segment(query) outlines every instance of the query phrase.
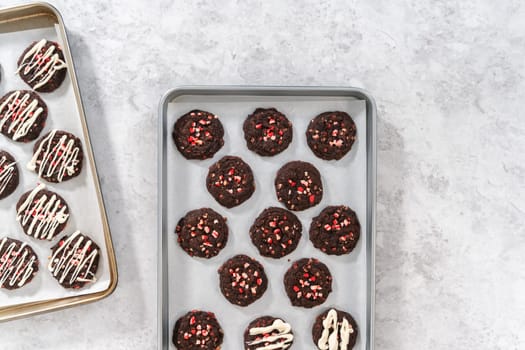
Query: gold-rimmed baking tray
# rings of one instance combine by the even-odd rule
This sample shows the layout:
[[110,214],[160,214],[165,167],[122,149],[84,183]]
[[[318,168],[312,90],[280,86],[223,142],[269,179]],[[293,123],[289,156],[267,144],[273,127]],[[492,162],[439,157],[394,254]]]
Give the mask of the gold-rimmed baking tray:
[[[95,219],[97,229],[92,232],[84,232],[91,236],[101,248],[101,265],[97,274],[98,281],[91,286],[77,291],[67,291],[47,292],[46,298],[38,299],[39,291],[35,290],[29,293],[24,291],[29,285],[15,291],[1,291],[0,306],[0,321],[5,321],[60,309],[96,301],[106,297],[112,293],[116,287],[118,277],[116,259],[92,149],[86,120],[63,19],[57,9],[43,1],[18,6],[0,9],[0,65],[2,65],[2,79],[0,86],[1,96],[11,89],[28,89],[21,79],[12,72],[15,62],[2,62],[2,45],[14,38],[23,38],[20,47],[28,46],[32,40],[39,40],[38,33],[51,33],[61,45],[68,68],[66,79],[59,90],[55,93],[41,95],[48,104],[50,111],[50,117],[42,135],[52,128],[74,129],[83,143],[84,161],[84,168],[79,178],[63,184],[48,185],[54,190],[65,195],[72,210],[73,224],[69,223],[63,234],[71,234],[75,229],[86,230],[82,226],[84,221]],[[39,179],[25,169],[25,164],[30,157],[33,144],[18,144],[2,138],[0,146],[15,154],[18,161],[21,174],[21,182],[14,194],[2,201],[0,212],[9,213],[9,224],[3,220],[0,230],[0,234],[22,240],[43,251],[57,242],[38,242],[24,235],[20,228],[13,223],[15,219],[14,206],[20,195],[34,186]],[[35,278],[52,278],[47,269],[47,255],[42,253],[38,255],[40,261],[39,272]],[[66,116],[62,115],[65,110],[63,105],[71,105]],[[78,185],[83,187],[83,192],[76,192]],[[62,107],[53,109],[53,105]],[[84,194],[79,198],[80,193]]]

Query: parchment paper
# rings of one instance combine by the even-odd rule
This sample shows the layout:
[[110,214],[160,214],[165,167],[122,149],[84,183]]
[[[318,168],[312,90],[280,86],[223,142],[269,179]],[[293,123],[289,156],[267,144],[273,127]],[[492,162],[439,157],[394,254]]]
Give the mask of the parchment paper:
[[[307,97],[239,97],[181,96],[168,105],[168,129],[165,136],[168,140],[167,169],[168,178],[167,201],[169,248],[169,295],[170,333],[178,318],[191,309],[200,309],[214,312],[225,331],[223,350],[243,350],[243,333],[248,323],[259,316],[270,315],[282,318],[291,324],[295,335],[293,349],[316,349],[311,336],[311,328],[317,315],[331,307],[335,307],[350,312],[358,324],[360,333],[355,349],[364,349],[366,329],[366,183],[366,107],[364,101],[337,98]],[[277,260],[260,256],[249,237],[249,229],[255,219],[264,208],[271,206],[282,206],[276,199],[273,182],[277,171],[286,161],[301,160],[311,162],[321,171],[324,187],[324,196],[320,204],[303,212],[295,212],[303,224],[303,236],[297,248],[292,254]],[[187,211],[205,206],[210,207],[227,217],[230,234],[228,243],[218,256],[208,260],[189,257],[176,242],[175,227],[178,221]],[[211,160],[199,161],[188,161],[176,150],[171,137],[172,126],[177,118],[192,109],[201,109],[218,114],[225,128],[225,145]],[[356,211],[361,224],[361,237],[355,250],[349,255],[339,257],[326,255],[313,247],[308,238],[308,230],[312,220],[325,206],[347,204]],[[306,143],[305,131],[309,121],[319,113],[333,110],[347,111],[357,124],[357,140],[350,153],[340,161],[325,161],[315,157]],[[241,252],[255,258],[263,264],[269,280],[269,286],[262,298],[247,307],[234,306],[226,300],[220,291],[217,270],[224,261]],[[241,156],[253,169],[256,182],[256,191],[248,201],[233,209],[227,209],[218,204],[206,190],[205,180],[209,166],[226,154]],[[332,292],[325,303],[312,309],[293,307],[285,293],[282,279],[291,262],[304,257],[316,257],[327,265],[331,271],[334,279]],[[275,157],[262,157],[248,150],[243,136],[242,125],[247,115],[253,112],[256,107],[275,107],[286,115],[292,121],[294,128],[293,141],[287,150]]]
[[[86,159],[85,141],[83,144],[85,157],[81,174],[77,177],[59,184],[51,184],[39,179],[35,174],[27,169],[27,163],[31,160],[34,141],[26,144],[12,141],[8,138],[0,134],[0,147],[13,155],[16,159],[20,174],[20,183],[16,191],[8,197],[0,201],[0,237],[7,236],[28,242],[38,255],[39,261],[39,272],[31,282],[20,289],[11,291],[0,289],[0,307],[16,305],[23,303],[89,294],[106,290],[110,282],[110,275],[102,221],[90,164]],[[96,282],[79,290],[67,290],[60,286],[48,270],[47,265],[50,249],[65,234],[71,235],[76,229],[88,235],[102,248]],[[26,235],[16,220],[16,203],[23,193],[33,189],[39,181],[45,183],[47,189],[57,192],[68,202],[70,210],[70,217],[66,229],[50,242],[38,240]],[[31,89],[16,73],[17,68],[17,60],[27,46],[44,38],[58,42],[63,46],[58,26],[45,28],[0,34],[0,64],[2,68],[2,78],[0,84],[0,96],[14,89]],[[48,106],[48,118],[41,136],[55,128],[70,132],[84,141],[79,112],[77,108],[73,87],[68,74],[65,80],[59,89],[51,93],[39,94]]]

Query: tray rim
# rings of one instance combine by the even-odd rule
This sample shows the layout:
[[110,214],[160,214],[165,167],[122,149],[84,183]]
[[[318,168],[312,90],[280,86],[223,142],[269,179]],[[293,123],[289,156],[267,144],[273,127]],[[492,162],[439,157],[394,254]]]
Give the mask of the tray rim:
[[369,292],[367,299],[367,319],[366,350],[374,350],[375,294],[375,247],[376,225],[376,174],[377,152],[376,148],[377,126],[377,109],[375,100],[370,93],[363,89],[355,87],[321,86],[278,86],[256,85],[181,85],[167,91],[161,98],[158,109],[159,116],[158,123],[158,215],[157,220],[158,240],[157,294],[158,350],[169,350],[169,306],[167,276],[168,270],[166,266],[167,260],[167,243],[166,226],[166,199],[164,193],[166,183],[165,168],[166,154],[165,150],[167,141],[164,136],[168,104],[176,98],[184,95],[237,96],[325,96],[354,98],[365,100],[367,109],[367,205],[367,263],[369,267],[367,273],[367,288]]
[[[86,158],[90,163],[103,227],[110,274],[110,282],[108,286],[105,290],[88,294],[54,299],[50,299],[4,307],[0,307],[0,322],[7,321],[59,310],[98,301],[111,295],[117,287],[118,281],[118,272],[115,253],[102,192],[100,188],[100,184],[89,133],[89,129],[86,118],[82,101],[81,94],[78,84],[74,62],[71,54],[69,42],[62,15],[57,8],[46,2],[30,2],[24,4],[0,8],[0,14],[34,12],[32,16],[37,17],[47,15],[51,16],[53,20],[58,26],[64,40],[63,52],[70,66],[68,70],[75,96],[78,111],[83,132]],[[14,14],[11,22],[20,19],[28,19],[31,15],[24,15],[17,18]]]

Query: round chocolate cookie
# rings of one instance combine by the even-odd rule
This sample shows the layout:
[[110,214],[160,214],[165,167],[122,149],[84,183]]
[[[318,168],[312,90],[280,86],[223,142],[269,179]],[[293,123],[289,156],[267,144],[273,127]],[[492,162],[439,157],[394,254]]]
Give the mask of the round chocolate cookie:
[[14,239],[6,237],[0,239],[0,288],[11,290],[20,288],[29,283],[34,277],[38,271],[38,258],[35,252],[27,243]]
[[269,207],[262,212],[257,218],[250,229],[250,236],[253,243],[258,249],[261,255],[277,259],[289,254],[295,250],[302,236],[302,226],[300,221],[296,215],[284,209],[275,207]]
[[218,118],[218,116],[208,112],[199,110],[192,110],[178,119],[174,126],[172,136],[175,144],[180,153],[187,159],[197,159],[201,160],[205,159],[212,158],[217,151],[221,149],[224,144],[224,130],[222,124]]
[[51,240],[65,228],[69,218],[69,209],[67,203],[61,196],[56,193],[45,189],[45,184],[39,184],[36,188],[23,194],[19,200],[16,207],[17,214],[16,219],[21,225],[24,231],[27,235],[37,239],[46,240]]
[[301,211],[317,205],[322,199],[323,195],[323,187],[320,173],[313,165],[307,162],[297,161],[293,161],[284,165],[277,173],[275,181],[275,187],[278,200],[284,204],[288,209],[296,211]]
[[343,206],[329,206],[322,210],[318,216],[313,218],[309,231],[310,239],[314,246],[329,255],[341,255],[350,253],[355,248],[360,236],[360,224],[355,212],[348,207]]
[[0,132],[15,141],[22,142],[27,142],[35,140],[40,134],[46,123],[48,112],[47,105],[35,92],[26,90],[16,90],[8,93],[0,99]]
[[262,156],[272,156],[282,152],[287,148],[292,141],[293,137],[293,133],[292,124],[285,115],[274,108],[257,108],[252,114],[248,116],[243,125],[244,135],[248,149],[253,151]]
[[352,118],[345,112],[335,111],[337,112],[325,112],[312,119],[306,132],[307,142],[309,146],[317,157],[327,160],[338,160],[345,156],[350,150],[356,139],[356,126]]
[[15,160],[12,155],[5,151],[0,150],[0,199],[4,199],[15,191],[19,183],[19,173],[17,165]]
[[294,339],[294,335],[291,328],[291,325],[281,319],[270,316],[264,316],[256,319],[249,324],[244,333],[244,350],[250,350],[269,349],[282,350],[289,349],[292,345]]
[[263,295],[267,288],[268,280],[263,267],[258,261],[245,255],[237,255],[227,261],[220,267],[218,271],[220,279],[220,288],[222,293],[230,303],[242,306],[247,306],[259,299]]
[[210,258],[216,256],[226,245],[228,237],[228,227],[226,223],[226,219],[212,209],[208,208],[200,208],[202,209],[193,210],[189,212],[182,218],[179,221],[176,228],[176,233],[178,236],[178,242],[182,249],[191,256],[195,256],[205,258]]
[[53,183],[59,183],[75,177],[79,175],[82,169],[83,156],[82,145],[80,139],[70,133],[59,130],[53,130],[38,140],[34,147],[33,156],[28,165],[29,169],[36,172],[40,178]]
[[88,283],[92,283],[96,282],[96,274],[98,267],[100,252],[98,245],[93,242],[88,236],[84,235],[79,231],[75,231],[71,236],[67,235],[61,238],[59,242],[51,248],[51,256],[48,264],[48,268],[51,273],[64,288],[70,288],[77,289],[81,288]]
[[303,258],[293,263],[291,267],[286,272],[284,278],[284,283],[286,292],[292,304],[292,305],[301,307],[310,308],[324,303],[332,290],[332,277],[328,268],[325,264],[314,258]]
[[[358,328],[356,323],[352,316],[348,313],[332,308],[320,314],[316,319],[312,329],[312,335],[314,343],[316,344],[318,349],[329,349],[331,345],[336,349],[352,349],[356,342],[358,334]],[[336,339],[336,342],[331,342]]]
[[25,82],[35,90],[41,92],[51,92],[57,89],[62,83],[66,77],[67,67],[63,53],[58,43],[42,39],[41,41],[32,43],[22,54],[18,61],[18,68],[17,72]]
[[196,310],[192,310],[177,320],[174,327],[173,332],[172,341],[176,348],[180,350],[220,350],[224,335],[221,327],[214,313]]
[[223,206],[230,208],[240,205],[251,197],[255,190],[255,184],[252,170],[248,164],[244,162],[241,158],[233,156],[226,156],[210,166],[206,181],[207,188],[211,195]]

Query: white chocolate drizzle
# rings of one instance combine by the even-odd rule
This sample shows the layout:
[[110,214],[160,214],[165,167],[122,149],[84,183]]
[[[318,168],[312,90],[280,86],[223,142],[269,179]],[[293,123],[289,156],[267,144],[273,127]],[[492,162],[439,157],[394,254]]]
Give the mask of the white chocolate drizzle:
[[33,72],[33,76],[27,83],[32,83],[36,81],[36,83],[33,87],[35,90],[45,85],[54,75],[59,70],[67,68],[66,63],[60,59],[58,52],[58,47],[54,44],[48,47],[46,51],[42,52],[47,43],[47,39],[43,39],[32,46],[24,56],[18,69],[17,73],[23,70],[23,74],[26,75]]
[[26,91],[13,91],[0,106],[0,131],[8,120],[12,120],[7,130],[8,134],[13,134],[12,139],[16,141],[27,135],[38,118],[44,110],[42,107],[39,107],[39,101],[35,98],[32,99],[30,93]]
[[66,204],[61,201],[56,194],[50,196],[43,194],[38,198],[35,197],[45,188],[45,184],[39,184],[27,197],[25,201],[20,206],[17,212],[16,220],[20,222],[23,227],[29,226],[26,231],[28,235],[38,239],[45,239],[49,240],[53,239],[59,226],[65,223],[69,217]]
[[7,157],[3,155],[0,159],[0,194],[2,194],[13,177],[15,173],[16,168],[15,167],[15,162],[8,163]]
[[25,249],[27,245],[25,242],[21,243],[17,251],[17,242],[13,241],[9,243],[7,238],[0,239],[0,250],[1,254],[0,259],[0,286],[4,286],[5,283],[12,287],[16,285],[18,287],[24,286],[34,273],[34,268],[33,266],[36,261],[36,256],[27,249]]
[[260,339],[255,340],[248,343],[249,346],[267,343],[271,343],[268,345],[264,345],[256,348],[256,350],[262,350],[285,349],[289,348],[293,339],[293,334],[291,334],[291,325],[277,318],[270,326],[264,327],[257,327],[249,329],[249,334],[253,336],[268,334],[270,334],[277,330],[278,333],[267,336]]
[[[324,350],[347,350],[350,338],[350,334],[354,334],[354,330],[346,318],[343,318],[342,322],[338,322],[338,315],[336,309],[331,309],[323,321],[323,329],[322,334],[317,344],[319,349]],[[338,337],[341,340],[339,344]]]
[[29,170],[35,171],[37,167],[37,162],[39,162],[38,171],[38,177],[49,178],[56,174],[57,182],[62,182],[65,175],[71,176],[75,174],[77,165],[79,164],[80,160],[79,161],[80,148],[75,146],[75,139],[70,137],[65,132],[60,138],[54,146],[53,141],[58,130],[54,129],[39,143],[38,149],[34,153],[33,157],[27,166]]
[[[49,271],[56,277],[61,284],[65,281],[67,277],[70,273],[71,277],[65,282],[69,285],[72,285],[76,282],[84,283],[97,281],[94,273],[91,269],[94,262],[99,253],[97,249],[92,248],[93,242],[85,236],[81,235],[80,231],[76,231],[61,244],[55,251],[51,257],[48,266]],[[85,272],[85,275],[81,275],[81,272]]]

